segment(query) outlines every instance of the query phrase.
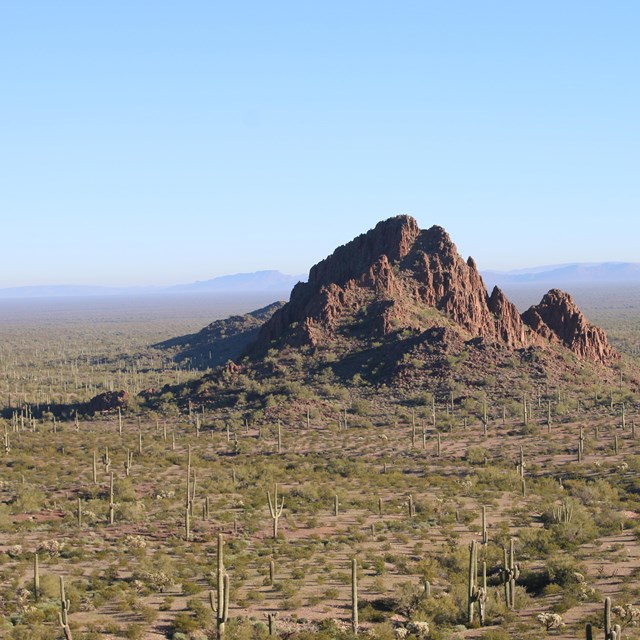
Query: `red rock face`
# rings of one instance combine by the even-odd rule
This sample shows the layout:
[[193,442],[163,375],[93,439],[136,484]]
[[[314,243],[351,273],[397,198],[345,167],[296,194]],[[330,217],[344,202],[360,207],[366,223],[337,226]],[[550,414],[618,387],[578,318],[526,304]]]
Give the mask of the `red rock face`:
[[570,295],[557,289],[552,289],[543,298],[540,304],[533,306],[523,314],[523,319],[540,335],[550,341],[559,343],[573,351],[579,358],[606,364],[620,358],[609,344],[605,332],[601,329],[590,324],[575,304]]
[[463,260],[446,231],[437,225],[422,231],[410,216],[399,216],[379,223],[375,228],[335,250],[333,254],[310,269],[309,282],[296,285],[287,304],[278,311],[262,327],[256,345],[258,349],[267,347],[271,341],[283,339],[290,344],[316,346],[331,340],[342,319],[355,315],[367,303],[367,330],[373,335],[387,336],[397,330],[407,329],[420,332],[437,325],[437,320],[420,311],[435,308],[457,325],[467,339],[481,337],[513,349],[556,343],[569,348],[580,358],[606,364],[617,357],[603,331],[589,324],[568,295],[554,290],[545,296],[540,304],[521,315],[500,289],[495,287],[490,297],[473,259]]

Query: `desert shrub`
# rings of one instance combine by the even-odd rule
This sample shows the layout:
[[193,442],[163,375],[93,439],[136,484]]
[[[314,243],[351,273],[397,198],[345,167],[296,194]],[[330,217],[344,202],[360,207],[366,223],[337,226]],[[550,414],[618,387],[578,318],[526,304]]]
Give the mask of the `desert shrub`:
[[467,448],[465,456],[466,461],[470,464],[485,464],[485,462],[491,458],[489,452],[483,447],[472,446]]
[[546,556],[558,550],[558,546],[552,530],[528,527],[520,530],[518,535],[520,543],[518,546],[519,551],[518,555],[524,559],[535,559]]
[[506,630],[502,629],[492,629],[486,631],[480,636],[481,640],[510,640],[511,636]]
[[45,497],[42,491],[35,486],[30,484],[22,484],[18,486],[16,494],[12,502],[12,513],[33,513],[41,510]]
[[414,616],[432,621],[437,625],[452,625],[462,621],[462,613],[458,601],[451,593],[445,592],[439,592],[428,598],[422,598],[419,603],[414,612]]
[[388,622],[381,622],[383,623],[374,624],[371,628],[369,632],[371,636],[374,640],[396,640],[396,636],[392,624]]
[[188,596],[193,595],[202,591],[202,587],[195,582],[187,581],[183,581],[182,586],[182,591],[183,595]]
[[144,634],[144,625],[137,623],[130,623],[126,628],[124,634],[125,638],[129,640],[139,640],[143,638]]
[[181,633],[187,636],[192,632],[198,630],[198,625],[194,616],[187,612],[178,612],[175,617],[172,623],[172,632],[174,636],[177,634]]
[[565,555],[554,555],[547,559],[543,569],[538,571],[523,571],[518,582],[525,586],[528,592],[539,594],[545,592],[549,587],[549,585],[556,585],[566,590],[578,586],[584,582],[584,569],[580,563],[576,561],[573,557]]

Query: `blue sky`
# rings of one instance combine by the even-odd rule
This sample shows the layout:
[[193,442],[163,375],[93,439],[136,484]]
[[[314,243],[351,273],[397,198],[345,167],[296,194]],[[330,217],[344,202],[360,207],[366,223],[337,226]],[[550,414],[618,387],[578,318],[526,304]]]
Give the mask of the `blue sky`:
[[471,253],[481,268],[504,269],[578,261],[639,261],[640,149],[640,4],[636,2],[451,0],[412,2],[239,2],[139,0],[24,2],[0,2],[0,207],[4,240],[0,254],[0,286],[39,284],[173,284],[263,268],[301,274],[339,245],[394,214],[409,213],[424,227],[444,225],[465,257]]

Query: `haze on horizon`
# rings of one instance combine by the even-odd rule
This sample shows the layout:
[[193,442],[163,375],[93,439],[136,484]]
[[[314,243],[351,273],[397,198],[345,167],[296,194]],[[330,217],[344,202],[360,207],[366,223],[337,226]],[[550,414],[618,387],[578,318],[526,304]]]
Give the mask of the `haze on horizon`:
[[640,183],[635,175],[640,157],[639,87],[640,45],[636,35],[640,6],[632,2],[445,3],[246,3],[231,5],[188,0],[182,4],[114,1],[108,4],[31,1],[0,5],[0,70],[4,94],[0,107],[0,204],[5,242],[0,257],[0,287],[55,284],[126,285],[170,285],[271,268],[297,275],[379,221],[404,212],[414,216],[423,229],[438,223],[448,231],[463,256],[472,255],[481,269],[503,270],[577,262],[638,261]]

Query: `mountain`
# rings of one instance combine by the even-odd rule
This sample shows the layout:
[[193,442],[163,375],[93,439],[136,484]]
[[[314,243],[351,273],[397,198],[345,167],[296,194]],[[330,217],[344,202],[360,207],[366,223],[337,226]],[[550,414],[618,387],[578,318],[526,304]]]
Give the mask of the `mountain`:
[[482,271],[482,276],[490,287],[496,285],[503,287],[510,285],[517,285],[552,284],[556,286],[578,285],[583,284],[589,285],[604,284],[640,284],[640,263],[616,262],[607,262],[605,263],[575,263],[560,265],[553,265],[509,271]]
[[269,270],[250,273],[243,273],[218,277],[210,280],[170,287],[167,291],[172,292],[243,292],[262,291],[289,292],[297,282],[301,280],[304,276],[293,276],[284,274],[278,271]]
[[495,395],[500,388],[515,399],[571,379],[589,386],[617,379],[613,366],[620,358],[601,329],[588,322],[569,294],[553,288],[522,315],[497,286],[489,294],[473,259],[463,260],[444,228],[434,226],[422,231],[410,216],[398,216],[378,223],[374,228],[341,246],[311,269],[307,281],[296,284],[288,302],[210,325],[199,334],[175,340],[171,346],[195,367],[214,362],[227,363],[181,386],[159,390],[156,399],[147,398],[153,406],[167,392],[196,404],[266,412],[273,416],[309,398],[355,397],[376,387],[395,397],[414,398],[429,393],[456,394],[460,401],[478,393]]
[[268,348],[273,342],[301,346],[319,347],[358,332],[351,319],[361,314],[368,333],[384,340],[408,331],[418,336],[431,337],[434,330],[446,330],[459,340],[480,339],[514,349],[560,344],[581,359],[607,364],[618,359],[603,331],[586,320],[569,295],[555,289],[549,292],[540,303],[521,315],[497,286],[489,296],[473,258],[463,261],[445,230],[438,226],[420,231],[415,220],[408,216],[399,216],[379,223],[375,228],[346,244],[311,269],[308,282],[295,285],[288,302],[261,329],[254,347],[256,352]]

